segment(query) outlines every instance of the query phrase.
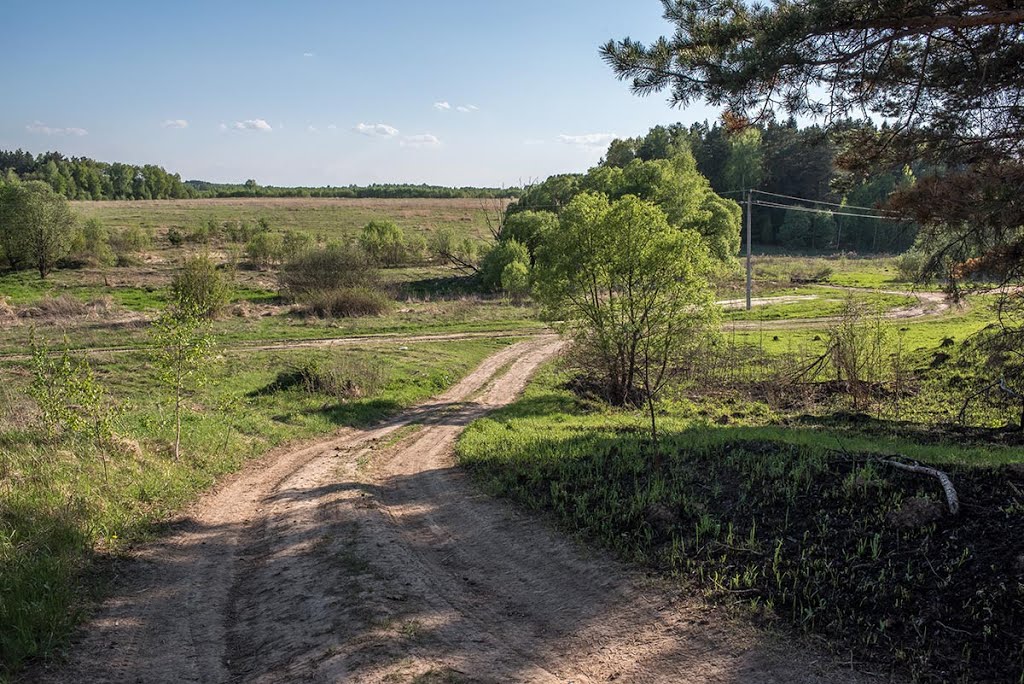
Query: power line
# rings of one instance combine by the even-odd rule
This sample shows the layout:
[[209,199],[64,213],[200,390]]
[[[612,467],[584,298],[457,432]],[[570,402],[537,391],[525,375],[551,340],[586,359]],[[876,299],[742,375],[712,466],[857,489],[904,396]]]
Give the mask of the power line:
[[847,209],[856,209],[886,213],[893,213],[886,210],[882,210],[872,207],[836,203],[797,197],[754,189],[750,192],[802,202],[812,204],[817,204],[842,208]]
[[[755,200],[751,203],[758,206],[814,213],[818,213],[824,210],[794,205],[789,205],[761,200]],[[871,214],[864,214],[845,212],[828,211],[828,213],[834,216],[856,217],[861,218],[868,218],[886,221],[893,221],[898,222],[903,219],[892,216],[882,216]]]

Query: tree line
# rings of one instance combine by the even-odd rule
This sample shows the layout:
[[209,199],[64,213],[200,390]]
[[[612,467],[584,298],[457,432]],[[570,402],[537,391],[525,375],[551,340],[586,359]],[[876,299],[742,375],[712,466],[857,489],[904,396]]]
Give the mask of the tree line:
[[[706,177],[715,191],[740,201],[743,191],[754,189],[786,196],[869,208],[883,204],[897,188],[912,185],[919,170],[901,164],[874,174],[870,178],[855,180],[838,168],[837,157],[840,152],[840,135],[863,129],[885,134],[871,123],[850,121],[828,131],[817,125],[800,128],[794,118],[754,123],[727,114],[721,121],[655,126],[644,136],[612,140],[600,166],[623,169],[636,160],[647,161],[671,158],[681,147],[691,150],[700,173]],[[910,223],[895,224],[861,216],[842,216],[843,208],[815,213],[777,208],[759,207],[753,214],[753,239],[762,245],[776,245],[792,249],[836,249],[866,252],[902,252],[913,245],[917,229]],[[780,197],[779,203],[795,203]],[[845,213],[871,213],[862,211],[850,211]]]
[[251,179],[243,183],[214,183],[198,180],[182,181],[180,174],[172,174],[160,166],[101,162],[85,157],[67,157],[59,152],[48,152],[38,155],[19,149],[14,151],[0,150],[0,184],[12,185],[16,181],[42,181],[49,185],[54,192],[70,200],[131,200],[253,197],[372,198],[432,198],[443,199],[466,198],[514,198],[519,194],[517,189],[439,186],[424,184],[383,184],[312,187],[263,186]]

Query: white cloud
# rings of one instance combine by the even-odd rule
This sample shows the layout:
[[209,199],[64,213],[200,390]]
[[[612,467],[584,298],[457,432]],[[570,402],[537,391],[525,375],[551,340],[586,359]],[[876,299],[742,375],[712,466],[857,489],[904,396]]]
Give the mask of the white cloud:
[[470,113],[474,112],[479,111],[478,107],[474,105],[461,105],[456,107],[457,111],[464,113]]
[[371,124],[359,123],[354,128],[355,132],[372,137],[393,137],[399,134],[398,129],[384,123]]
[[172,129],[186,129],[189,125],[189,121],[182,119],[170,119],[166,120],[162,123],[162,127]]
[[304,58],[312,58],[315,56],[314,53],[310,52],[306,52],[302,54]]
[[531,138],[523,141],[523,145],[531,146],[544,145],[547,141],[540,139]]
[[311,124],[311,125],[307,126],[307,132],[314,133],[318,132],[318,130],[315,126]]
[[329,124],[327,127],[328,130],[334,131],[338,128],[336,124]]
[[435,147],[440,146],[441,142],[437,136],[430,134],[422,134],[418,135],[406,136],[401,142],[401,146],[406,147],[420,148],[425,147]]
[[273,130],[271,126],[264,119],[252,119],[248,120],[234,122],[231,127],[235,130],[243,131],[254,130],[269,132]]
[[450,103],[446,101],[438,101],[433,104],[434,108],[440,111],[446,111],[451,109]]
[[615,138],[615,134],[607,133],[589,133],[591,134],[573,135],[559,135],[558,139],[565,144],[586,148],[601,147],[607,144]]
[[59,128],[50,127],[39,121],[35,121],[25,127],[30,132],[48,135],[62,135],[85,136],[89,132],[82,128],[73,127]]
[[220,123],[218,126],[218,130],[224,131],[228,130],[228,126],[224,123]]

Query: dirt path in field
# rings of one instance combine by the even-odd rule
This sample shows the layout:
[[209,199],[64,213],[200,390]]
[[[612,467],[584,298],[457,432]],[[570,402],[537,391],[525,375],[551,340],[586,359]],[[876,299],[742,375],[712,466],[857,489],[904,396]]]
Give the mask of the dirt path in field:
[[[482,338],[513,338],[536,334],[536,329],[513,329],[506,330],[452,333],[426,333],[413,335],[394,333],[360,335],[332,338],[313,338],[286,340],[255,340],[224,344],[218,348],[222,352],[274,351],[345,346],[383,344],[402,344],[420,342],[452,341]],[[898,295],[916,298],[916,303],[910,306],[893,309],[883,313],[883,319],[902,320],[942,314],[953,306],[943,293],[888,290],[870,290],[883,294]],[[806,327],[837,322],[838,317],[772,319],[765,321],[752,320],[730,321],[726,323],[726,329],[754,329],[767,326],[773,329]],[[785,295],[774,297],[752,298],[752,306],[760,308],[783,304],[821,299],[820,295]],[[120,354],[146,351],[144,346],[111,346],[107,347],[86,347],[70,349],[71,353],[94,354]],[[0,353],[0,361],[19,362],[31,358],[30,353],[17,352],[13,353]],[[742,309],[745,305],[745,299],[718,300],[719,305],[728,310]],[[840,291],[865,291],[859,288],[822,285]],[[54,350],[55,355],[63,352]]]
[[[478,331],[457,333],[391,334],[373,334],[332,338],[311,338],[274,341],[260,340],[217,346],[218,352],[282,351],[297,349],[405,344],[421,342],[440,342],[479,339],[502,339],[527,337],[538,333],[535,327],[516,330]],[[68,349],[72,353],[97,355],[110,354],[121,354],[147,351],[147,347],[132,346],[112,347],[87,347]],[[0,357],[0,361],[22,361],[30,359],[32,355],[25,353],[2,353]],[[52,350],[50,355],[60,355],[64,350]]]
[[[820,285],[838,292],[863,292],[902,296],[916,299],[915,303],[908,306],[894,308],[882,313],[882,318],[889,320],[901,320],[940,315],[950,310],[954,304],[941,292],[892,290],[870,290],[852,287]],[[830,324],[842,320],[835,315],[830,317],[728,321],[725,326],[728,329],[754,329],[764,327],[772,329],[795,328],[804,328]],[[752,299],[752,306],[758,307],[821,299],[820,295],[783,295],[785,296],[757,298]],[[718,301],[726,309],[742,309],[745,305],[745,299]]]
[[478,492],[452,463],[453,442],[467,423],[514,399],[538,365],[558,352],[562,343],[549,335],[503,348],[445,394],[370,430],[349,430],[309,446],[273,453],[230,480],[195,506],[163,538],[140,549],[126,565],[111,597],[81,631],[62,670],[30,673],[32,681],[65,682],[577,682],[830,682],[851,680],[854,676],[808,651],[781,643],[598,553],[585,551],[537,519]]

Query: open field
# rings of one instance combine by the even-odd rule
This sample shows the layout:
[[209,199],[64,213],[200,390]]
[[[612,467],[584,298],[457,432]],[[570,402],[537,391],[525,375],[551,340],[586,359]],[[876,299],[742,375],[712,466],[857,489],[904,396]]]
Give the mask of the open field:
[[[180,644],[167,658],[218,663],[231,659],[230,676],[318,671],[413,678],[471,668],[495,648],[505,654],[507,677],[611,676],[614,661],[658,653],[636,676],[751,676],[760,671],[824,681],[853,675],[812,650],[778,652],[771,638],[748,629],[751,613],[780,632],[819,635],[862,670],[890,662],[896,674],[956,674],[948,639],[922,640],[912,655],[893,653],[907,626],[870,626],[884,611],[881,600],[918,606],[922,596],[879,594],[875,612],[860,610],[839,586],[867,586],[900,569],[887,550],[899,544],[935,544],[939,530],[949,538],[931,559],[939,577],[960,578],[957,553],[995,558],[996,509],[1006,529],[1018,529],[1020,504],[1013,467],[1021,461],[1019,433],[1003,428],[1018,418],[1019,406],[983,400],[960,412],[965,395],[987,380],[971,340],[995,319],[988,294],[951,306],[936,289],[901,281],[893,258],[757,256],[753,311],[742,310],[742,270],[733,268],[716,286],[724,311],[722,334],[698,367],[685,370],[659,403],[665,460],[649,468],[646,417],[638,410],[608,407],[575,384],[571,357],[542,364],[556,347],[536,305],[478,292],[473,281],[432,260],[378,272],[389,306],[380,316],[318,317],[280,295],[276,266],[255,268],[229,236],[169,242],[172,227],[187,234],[209,222],[267,222],[271,232],[299,229],[331,238],[352,238],[370,218],[390,218],[410,231],[452,230],[481,242],[490,233],[477,200],[218,200],[201,202],[95,203],[79,206],[111,226],[152,230],[152,243],[122,266],[61,268],[43,282],[26,272],[0,275],[0,585],[9,588],[0,604],[2,668],[12,673],[28,661],[42,677],[50,654],[63,652],[76,624],[100,604],[97,624],[134,624],[141,614],[171,631],[98,628],[92,639],[119,644],[120,657],[108,662],[91,640],[71,652],[71,661],[95,678],[150,675],[165,666],[146,657],[153,642]],[[681,608],[671,616],[628,610],[623,597],[597,600],[600,583],[578,586],[580,603],[614,616],[605,625],[573,613],[591,645],[566,637],[570,625],[539,603],[522,604],[490,584],[511,565],[537,569],[554,547],[503,558],[497,550],[525,549],[549,531],[516,532],[499,522],[521,514],[479,500],[448,459],[456,436],[470,425],[458,448],[460,462],[486,490],[553,517],[562,529],[657,573]],[[231,301],[210,324],[217,348],[206,384],[187,399],[182,459],[172,458],[170,398],[153,365],[152,322],[171,300],[168,287],[186,255],[207,252],[232,279]],[[342,641],[309,637],[293,660],[282,652],[244,650],[279,614],[230,597],[272,586],[278,556],[301,557],[280,605],[301,600],[294,591],[334,602],[338,585],[368,591],[347,609],[348,638],[380,645],[389,656],[378,660]],[[33,380],[32,340],[58,358],[65,347],[88,363],[115,418],[115,442],[47,435],[28,389]],[[922,530],[892,533],[885,524],[909,499],[938,499],[929,481],[878,473],[877,507],[857,518],[869,497],[842,484],[889,453],[950,468],[968,506],[984,508],[981,526],[962,528],[945,516]],[[866,397],[855,399],[835,378],[826,357],[814,378],[790,380],[802,368],[827,354],[831,334],[854,309],[857,329],[878,331],[877,374]],[[193,582],[176,566],[178,550],[209,573],[209,595],[192,595],[192,605],[234,606],[200,625],[175,607],[148,600],[154,586]],[[706,648],[717,654],[708,671],[693,671],[694,653],[660,640],[651,624],[687,640],[695,625],[677,617],[719,611]],[[1005,644],[1019,614],[1011,612],[963,658],[972,672],[1002,673],[991,658],[1017,663]],[[523,582],[544,581],[566,596],[588,562],[561,546],[559,565],[548,574],[516,572]],[[994,588],[1001,575],[971,570],[988,594],[962,618],[938,617],[955,630],[974,630],[977,610],[1017,599]],[[514,615],[469,647],[461,623],[495,622],[474,608],[481,600],[505,607]],[[463,539],[480,518],[500,534],[450,556],[440,534]],[[772,518],[780,499],[750,498],[769,483],[802,518]],[[390,562],[430,579],[411,591],[386,574]],[[816,497],[829,502],[821,514],[846,521],[826,534],[806,502]],[[630,571],[605,558],[596,573],[629,584]],[[244,510],[226,514],[247,482],[256,487]],[[369,540],[380,537],[404,540],[385,558]],[[173,635],[210,628],[209,648]],[[998,502],[976,500],[979,491],[1001,476]],[[471,511],[453,518],[435,503],[440,495]],[[853,574],[826,571],[832,557],[846,558]],[[193,524],[164,525],[193,503]],[[543,369],[521,401],[511,403],[539,363]],[[239,585],[227,583],[217,565],[239,568]],[[139,596],[135,603],[103,604],[110,594]],[[225,525],[223,534],[194,526],[196,520]],[[637,644],[623,644],[614,634],[646,634]],[[595,656],[601,645],[619,655],[606,662]],[[152,571],[139,571],[138,558],[153,559]],[[469,373],[472,387],[449,390]],[[223,615],[246,616],[232,627]]]
[[458,234],[481,240],[489,235],[487,219],[504,210],[509,200],[451,199],[334,199],[326,198],[292,199],[259,198],[255,199],[225,199],[73,202],[74,209],[85,217],[96,217],[112,228],[138,227],[153,230],[159,237],[172,227],[188,230],[213,221],[217,223],[266,220],[276,229],[300,230],[329,239],[354,237],[365,224],[373,220],[391,220],[405,230],[418,233],[429,233],[442,228],[450,228]]

